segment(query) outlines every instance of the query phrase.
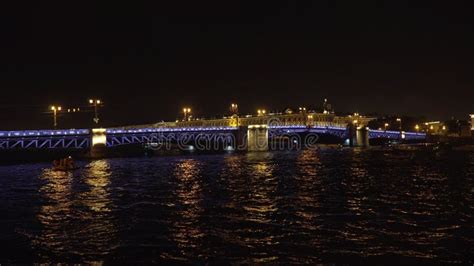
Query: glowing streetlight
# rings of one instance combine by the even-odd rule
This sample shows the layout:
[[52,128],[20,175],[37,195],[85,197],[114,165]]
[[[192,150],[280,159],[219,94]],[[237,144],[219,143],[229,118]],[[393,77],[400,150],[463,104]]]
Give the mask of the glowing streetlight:
[[233,103],[232,103],[230,107],[230,110],[232,114],[237,114],[238,112],[238,105]]
[[184,120],[185,121],[190,119],[190,116],[189,116],[191,112],[191,108],[185,108],[187,107],[183,108]]
[[262,109],[258,109],[260,110],[257,110],[258,115],[261,116],[265,115],[266,114],[266,110]]
[[67,111],[69,113],[74,112],[72,113],[76,112],[79,112],[80,110],[80,108],[68,108]]
[[89,99],[89,103],[94,107],[94,111],[95,115],[93,119],[93,121],[97,124],[99,123],[98,110],[98,108],[101,104],[102,103],[100,99]]
[[384,130],[387,131],[387,129],[389,125],[390,124],[386,123],[384,125]]
[[415,129],[418,133],[420,128],[419,126],[418,123],[416,126],[415,124]]
[[53,124],[55,129],[57,126],[57,112],[61,111],[62,109],[62,107],[60,106],[51,106],[51,110],[53,111]]

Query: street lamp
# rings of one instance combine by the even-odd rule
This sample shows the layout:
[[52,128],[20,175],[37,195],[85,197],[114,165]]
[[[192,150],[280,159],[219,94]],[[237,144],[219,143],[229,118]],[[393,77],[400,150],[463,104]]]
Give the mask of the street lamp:
[[238,105],[233,103],[232,103],[230,107],[230,110],[232,114],[237,114],[238,112]]
[[388,123],[385,123],[384,126],[385,131],[387,131],[387,129],[389,125]]
[[415,124],[415,129],[417,132],[418,133],[419,132],[419,128],[420,128],[418,124],[416,126]]
[[94,107],[94,111],[95,115],[93,119],[93,121],[97,124],[99,123],[98,110],[98,108],[101,104],[102,103],[100,99],[89,99],[89,104],[90,104]]
[[258,116],[262,116],[266,114],[266,110],[262,109],[258,109],[260,110],[257,110]]
[[404,138],[403,137],[402,130],[402,120],[401,118],[397,118],[396,121],[399,122],[399,125],[400,139]]
[[188,116],[191,112],[191,108],[183,108],[184,119],[183,121],[189,120]]
[[74,112],[73,113],[81,111],[80,110],[80,108],[71,108],[73,109],[69,108],[67,110],[68,113]]
[[51,110],[53,111],[53,123],[55,130],[57,126],[57,112],[61,111],[62,109],[62,107],[60,106],[51,106]]

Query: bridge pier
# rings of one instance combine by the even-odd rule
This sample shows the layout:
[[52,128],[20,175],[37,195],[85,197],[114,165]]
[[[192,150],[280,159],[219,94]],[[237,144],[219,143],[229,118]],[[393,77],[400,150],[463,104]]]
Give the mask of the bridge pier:
[[91,142],[89,156],[92,158],[101,158],[105,157],[106,153],[106,142],[107,144],[106,129],[104,128],[97,128],[91,130]]
[[250,151],[267,151],[269,147],[268,142],[268,126],[266,125],[249,125],[247,131],[247,150]]
[[356,127],[353,123],[348,126],[349,136],[349,142],[350,146],[359,147],[365,147],[369,146],[369,130],[367,127],[363,126]]
[[355,142],[356,146],[363,147],[368,147],[369,145],[369,131],[367,127],[363,126],[357,128],[355,136],[356,140]]

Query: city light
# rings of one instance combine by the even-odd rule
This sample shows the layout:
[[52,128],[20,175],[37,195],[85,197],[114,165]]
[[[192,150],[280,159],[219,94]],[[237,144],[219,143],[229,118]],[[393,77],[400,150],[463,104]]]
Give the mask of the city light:
[[189,121],[191,118],[190,113],[191,115],[191,108],[186,107],[184,108],[183,109],[184,118],[183,121]]
[[264,109],[258,109],[257,112],[259,116],[262,116],[266,114],[266,110]]
[[99,99],[89,99],[89,103],[94,106],[94,116],[93,120],[97,125],[99,122],[98,112],[98,108],[102,103],[103,102]]
[[51,106],[51,108],[50,108],[53,112],[53,125],[55,129],[57,126],[57,112],[62,110],[62,107],[60,106]]
[[230,110],[232,114],[237,114],[238,112],[238,105],[234,103],[232,103],[230,107]]

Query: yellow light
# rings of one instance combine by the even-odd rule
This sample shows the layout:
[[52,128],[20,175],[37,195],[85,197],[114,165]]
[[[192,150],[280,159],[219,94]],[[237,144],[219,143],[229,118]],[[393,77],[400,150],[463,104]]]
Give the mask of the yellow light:
[[397,122],[401,122],[401,118],[397,118],[396,120]]
[[96,129],[92,129],[92,146],[99,145],[97,144],[106,145],[106,129],[104,128],[94,128]]
[[387,123],[385,123],[384,126],[387,127],[390,125]]
[[430,127],[430,130],[433,130],[434,128],[432,124]]
[[97,105],[98,104],[101,104],[101,100],[96,100]]
[[356,124],[358,123],[358,120],[353,120],[353,123]]
[[183,112],[186,113],[187,112],[187,108],[183,108]]
[[262,110],[262,113],[265,114],[266,112],[266,110]]
[[444,126],[443,125],[442,130],[446,130],[446,126]]
[[419,125],[416,125],[415,128],[417,131],[419,129]]
[[52,106],[51,109],[53,111],[57,110],[56,109],[55,106]]
[[95,102],[93,101],[95,100],[91,99],[89,101],[90,104],[93,104]]
[[72,110],[68,109],[67,112],[70,112]]
[[56,108],[58,109],[56,110],[61,111],[62,107],[61,108],[60,106]]

